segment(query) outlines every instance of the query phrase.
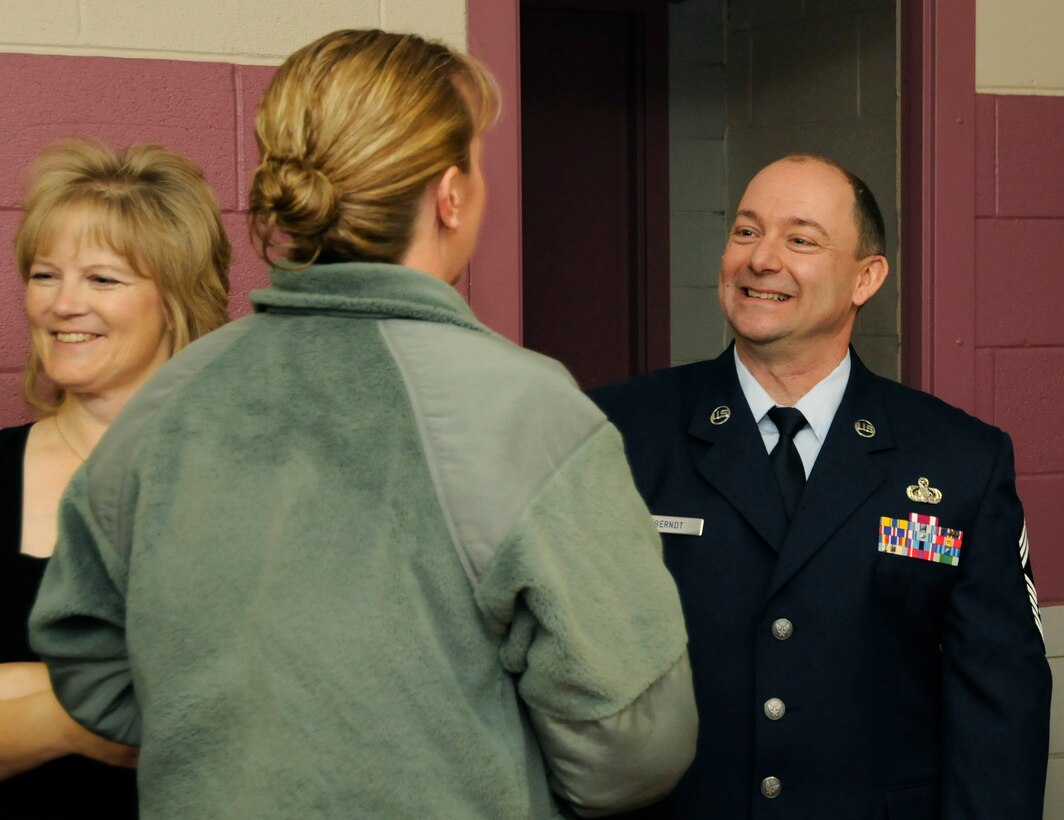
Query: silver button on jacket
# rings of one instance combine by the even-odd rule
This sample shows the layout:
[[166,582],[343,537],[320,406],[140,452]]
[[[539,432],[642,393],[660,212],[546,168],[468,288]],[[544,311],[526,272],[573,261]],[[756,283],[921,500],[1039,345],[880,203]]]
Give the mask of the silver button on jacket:
[[760,786],[761,794],[767,798],[774,798],[778,796],[782,789],[782,785],[779,779],[774,776],[770,776],[763,779]]

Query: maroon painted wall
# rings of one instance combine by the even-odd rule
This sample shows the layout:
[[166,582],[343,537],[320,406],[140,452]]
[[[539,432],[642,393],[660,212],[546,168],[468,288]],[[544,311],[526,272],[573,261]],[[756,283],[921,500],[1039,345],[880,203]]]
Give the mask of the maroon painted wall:
[[1019,491],[1027,516],[1032,561],[1042,604],[1064,604],[1064,553],[1057,537],[1056,500],[1064,489],[1064,443],[1057,431],[1064,399],[1064,330],[1055,316],[1055,298],[1060,292],[1055,269],[1064,245],[1064,98],[1048,96],[991,96],[975,92],[975,0],[902,0],[901,58],[902,118],[902,331],[904,380],[1007,430],[1015,444]]
[[118,147],[141,141],[161,143],[199,163],[217,192],[227,232],[234,246],[234,262],[231,272],[231,315],[248,313],[247,292],[266,283],[266,267],[252,252],[246,230],[247,189],[258,157],[253,132],[253,114],[273,68],[215,63],[112,58],[0,54],[0,110],[7,112],[0,125],[0,221],[0,427],[32,418],[20,397],[20,379],[27,352],[27,329],[23,311],[23,284],[14,267],[12,245],[26,169],[43,147],[55,139],[77,135],[93,136]]
[[1043,605],[1064,603],[1064,551],[1060,544],[1060,499],[1064,497],[1064,343],[1064,321],[1061,317],[1061,262],[1064,258],[1064,96],[1001,96],[976,94],[975,235],[975,263],[973,295],[975,304],[975,414],[1009,431],[1015,444],[1019,491],[1026,510],[1036,580]]
[[522,338],[521,203],[520,161],[520,77],[519,0],[467,0],[468,51],[489,66],[498,81],[503,97],[502,118],[484,138],[482,161],[488,192],[488,204],[476,251],[471,261],[469,275],[460,283],[478,319],[519,344]]

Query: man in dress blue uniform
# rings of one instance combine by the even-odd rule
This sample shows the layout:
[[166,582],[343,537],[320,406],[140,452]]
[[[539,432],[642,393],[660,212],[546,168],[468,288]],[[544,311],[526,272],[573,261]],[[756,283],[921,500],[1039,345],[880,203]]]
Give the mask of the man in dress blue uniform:
[[767,166],[751,181],[739,205],[721,263],[719,299],[736,341],[719,359],[650,374],[591,394],[622,432],[639,488],[664,534],[666,560],[683,597],[702,729],[694,764],[670,798],[644,812],[647,817],[812,820],[1031,820],[1042,817],[1051,685],[1028,558],[1023,512],[1015,490],[1012,447],[1007,435],[934,398],[869,373],[849,345],[858,309],[878,291],[888,273],[882,216],[865,184],[828,159],[796,154]]

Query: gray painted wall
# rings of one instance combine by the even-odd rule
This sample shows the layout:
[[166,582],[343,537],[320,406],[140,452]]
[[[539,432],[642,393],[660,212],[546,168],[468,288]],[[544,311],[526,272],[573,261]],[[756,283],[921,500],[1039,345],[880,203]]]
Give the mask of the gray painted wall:
[[784,154],[801,151],[826,155],[857,173],[875,193],[886,221],[891,275],[881,292],[860,312],[853,342],[862,358],[876,373],[897,379],[900,368],[897,181],[898,177],[896,49],[896,0],[803,0],[785,3],[774,0],[730,0],[727,35],[727,91],[725,167],[728,210],[734,208],[751,176],[761,167]]
[[673,365],[711,358],[724,348],[725,326],[717,301],[717,279],[726,230],[725,149],[726,68],[725,59],[725,0],[688,0],[669,6],[670,245],[671,303],[670,307],[671,357]]

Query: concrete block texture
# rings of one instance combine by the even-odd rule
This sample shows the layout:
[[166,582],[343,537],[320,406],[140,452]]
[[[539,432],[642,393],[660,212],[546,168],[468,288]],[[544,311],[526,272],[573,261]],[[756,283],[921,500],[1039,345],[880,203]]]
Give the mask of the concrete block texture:
[[858,315],[855,327],[855,334],[863,335],[891,336],[897,338],[899,334],[898,319],[898,307],[900,296],[900,277],[897,271],[892,271],[877,294],[863,306]]
[[77,43],[79,36],[80,0],[9,0],[0,5],[0,49],[9,44],[44,45],[51,42],[69,44]]
[[852,13],[890,9],[893,13],[896,9],[896,0],[803,0],[805,17],[835,16]]
[[726,77],[726,108],[727,128],[729,132],[733,130],[746,131],[752,127],[751,88],[751,33],[746,30],[739,30],[728,34],[728,59]]
[[716,288],[699,288],[673,287],[670,310],[671,336],[671,360],[674,365],[716,357],[724,348],[724,320],[719,308]]
[[996,105],[998,97],[986,94],[976,94],[976,217],[993,216],[996,211],[996,164],[997,142],[996,123],[997,110]]
[[704,212],[725,210],[724,171],[724,154],[721,140],[701,139],[673,139],[670,144],[670,211]]
[[875,373],[881,376],[895,380],[899,380],[900,360],[900,343],[897,336],[887,335],[886,336],[858,334],[854,335],[852,342],[854,347],[864,364]]
[[1044,807],[1043,820],[1064,820],[1064,756],[1051,756],[1048,762],[1047,783]]
[[1043,606],[1041,613],[1044,634],[1053,677],[1053,696],[1050,723],[1050,751],[1044,816],[1045,820],[1064,820],[1064,606]]
[[671,62],[669,68],[669,133],[671,139],[684,138],[693,138],[723,140],[725,133],[725,89],[726,73],[724,65],[710,65]]
[[1064,164],[1060,160],[1064,153],[1064,96],[1001,96],[997,98],[996,115],[997,150],[996,159],[997,214],[1003,216],[1064,217]]
[[12,426],[35,420],[35,412],[22,398],[22,373],[20,368],[18,372],[0,372],[0,418],[5,426]]
[[[1064,460],[1064,437],[1051,433],[1059,428],[1061,414],[1060,409],[1064,402],[1064,382],[1058,376],[1064,372],[1064,348],[1010,348],[994,351],[994,422],[1011,434],[1016,450],[1016,469],[1019,474],[1059,474]],[[1052,535],[1047,531],[1044,536],[1047,540]],[[1059,501],[1051,507],[1057,509]]]
[[0,210],[0,247],[5,250],[0,256],[0,371],[20,372],[26,361],[28,350],[28,328],[24,306],[25,285],[17,271],[12,251],[15,233],[20,217],[18,210]]
[[[1058,474],[1020,474],[1017,478],[1017,492],[1024,505],[1029,540],[1031,547],[1031,562],[1040,601],[1043,607],[1061,607],[1064,603],[1064,555],[1058,547],[1059,515],[1060,500],[1064,491],[1064,475]],[[1026,442],[1018,441],[1014,435],[1013,441],[1018,461],[1027,446]],[[1052,632],[1056,637],[1050,639],[1060,643],[1062,631]],[[1057,689],[1060,693],[1064,698],[1064,689]]]
[[[1049,657],[1064,658],[1064,605],[1057,606],[1043,606],[1041,614],[1046,643],[1046,652]],[[1054,691],[1060,691],[1062,703],[1064,700],[1064,678],[1059,679],[1060,687],[1055,687]],[[1064,753],[1064,748],[1060,748],[1060,752]]]
[[1064,657],[1054,657],[1049,660],[1053,679],[1053,690],[1056,696],[1052,699],[1050,722],[1050,754],[1064,755],[1064,693]]
[[1021,4],[1011,0],[980,0],[976,4],[976,90],[1000,93],[1064,93],[1064,55],[1059,46],[1060,34],[1064,27],[1064,5],[1057,0],[1025,0]]
[[894,117],[898,103],[896,10],[893,2],[860,14],[858,25],[859,116]]
[[1058,265],[1046,261],[1064,259],[1064,219],[1016,219],[995,218],[976,220],[976,343],[981,346],[1055,345],[1064,347],[1064,324],[1060,320],[1059,302],[1052,296],[1059,293],[1060,274]]
[[56,139],[78,135],[92,136],[119,147],[140,141],[161,143],[200,164],[217,192],[223,209],[237,207],[235,156],[237,121],[232,65],[156,60],[125,60],[15,54],[0,54],[0,68],[5,79],[0,85],[0,108],[12,114],[0,122],[0,141],[6,147],[0,159],[0,207],[18,206],[25,169],[45,146]]
[[723,63],[725,59],[725,0],[686,0],[682,3],[669,5],[669,57],[671,61],[706,63]]
[[859,19],[856,15],[803,21],[751,29],[751,105],[753,126],[771,127],[784,122],[791,124],[846,121],[858,117],[859,45]]
[[[425,37],[441,40],[456,48],[465,49],[467,40],[467,21],[466,0],[380,0],[380,27],[386,30],[415,32]],[[352,6],[349,0],[345,3],[337,2],[338,6]],[[371,1],[365,5],[374,5]]]
[[248,207],[248,194],[253,177],[260,158],[254,128],[255,113],[267,86],[275,72],[275,67],[242,65],[235,68],[235,81],[237,97],[239,129],[237,133],[237,178],[239,182],[237,193],[239,209],[243,210]]
[[673,212],[670,218],[670,280],[673,287],[692,288],[715,287],[718,280],[720,261],[727,234],[726,217],[720,213],[691,213]]
[[196,0],[182,4],[157,3],[146,0],[15,0],[0,5],[0,49],[52,53],[170,57],[174,59],[207,60],[276,64],[295,49],[330,31],[342,28],[383,28],[396,31],[411,31],[464,49],[466,42],[466,2],[462,0],[322,0],[297,6],[281,0]]
[[243,213],[232,213],[223,215],[223,222],[228,236],[233,247],[233,252],[230,270],[229,314],[231,318],[237,318],[252,313],[248,296],[251,290],[268,286],[268,267],[252,245],[247,225],[247,216]]

